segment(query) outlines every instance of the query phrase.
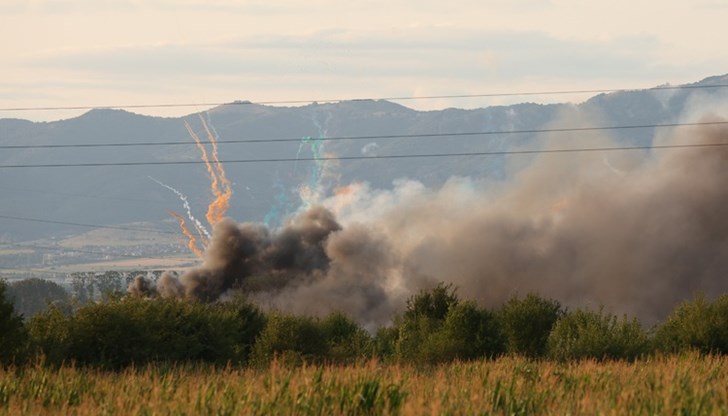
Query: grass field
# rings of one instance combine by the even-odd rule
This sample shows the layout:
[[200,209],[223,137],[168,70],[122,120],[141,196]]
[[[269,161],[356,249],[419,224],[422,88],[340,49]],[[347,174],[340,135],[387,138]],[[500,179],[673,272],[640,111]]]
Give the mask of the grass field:
[[216,414],[220,415],[257,414],[550,414],[558,415],[575,414],[728,414],[728,357],[687,354],[627,362],[605,362],[587,361],[567,363],[539,362],[507,357],[492,361],[480,361],[421,368],[401,365],[382,365],[372,362],[350,367],[308,366],[290,368],[274,364],[264,369],[215,368],[207,366],[168,366],[160,365],[114,372],[82,369],[70,366],[54,370],[40,365],[17,369],[0,370],[0,414],[69,414],[88,415],[111,414]]

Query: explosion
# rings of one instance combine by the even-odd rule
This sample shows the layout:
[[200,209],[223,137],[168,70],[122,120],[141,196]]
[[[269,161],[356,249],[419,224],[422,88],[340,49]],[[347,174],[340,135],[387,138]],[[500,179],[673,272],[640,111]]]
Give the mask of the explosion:
[[[373,191],[365,184],[352,184],[325,201],[302,212],[277,231],[252,223],[239,224],[228,218],[217,222],[201,265],[179,276],[166,275],[155,288],[159,294],[208,302],[219,300],[229,289],[246,289],[251,299],[261,305],[297,313],[323,314],[340,309],[369,328],[386,323],[412,293],[441,281],[454,284],[463,294],[487,306],[497,306],[512,296],[532,292],[561,301],[568,306],[604,306],[611,311],[635,316],[649,324],[663,318],[680,301],[696,291],[712,296],[728,291],[728,168],[728,129],[724,126],[703,126],[675,130],[671,135],[656,137],[657,144],[718,144],[722,146],[655,150],[637,164],[627,152],[609,152],[610,163],[603,163],[604,152],[541,154],[506,183],[486,184],[466,178],[453,178],[439,189],[429,189],[416,181],[400,180],[391,191]],[[583,138],[560,136],[559,147]],[[134,283],[149,293],[150,284]],[[617,175],[612,166],[623,166]]]

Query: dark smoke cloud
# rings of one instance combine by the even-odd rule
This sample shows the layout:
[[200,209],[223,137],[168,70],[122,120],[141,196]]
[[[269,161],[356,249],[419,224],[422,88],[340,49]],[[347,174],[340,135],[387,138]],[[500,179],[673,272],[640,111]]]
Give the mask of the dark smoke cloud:
[[[455,177],[439,190],[431,190],[414,181],[400,181],[392,191],[372,191],[360,183],[344,196],[334,197],[304,213],[278,232],[256,225],[224,220],[217,225],[202,266],[183,274],[179,280],[170,275],[162,278],[155,289],[162,295],[213,301],[232,288],[257,280],[252,298],[263,305],[295,312],[321,314],[340,309],[370,327],[386,323],[411,294],[438,281],[454,283],[463,297],[475,299],[488,306],[497,306],[515,294],[534,292],[560,300],[570,306],[604,306],[610,311],[636,316],[649,324],[663,318],[680,301],[699,291],[711,296],[728,291],[728,146],[658,150],[639,157],[632,152],[550,154],[538,157],[506,183],[490,185],[485,193],[482,184]],[[722,125],[677,130],[672,136],[655,138],[658,143],[728,143],[728,129]],[[584,147],[583,136],[561,137],[556,147]],[[589,145],[607,145],[605,138],[589,137]],[[152,290],[136,282],[136,293]]]
[[[243,283],[251,276],[278,277],[294,281],[313,274],[325,272],[331,262],[324,251],[324,244],[330,234],[341,229],[331,212],[321,207],[314,207],[295,218],[289,225],[279,232],[273,233],[261,225],[248,223],[239,224],[227,217],[215,225],[212,238],[204,256],[203,264],[199,267],[191,269],[178,278],[172,273],[166,272],[161,276],[156,289],[162,297],[183,297],[206,302],[214,301],[227,291]],[[129,293],[150,293],[150,285],[142,279],[131,284]]]

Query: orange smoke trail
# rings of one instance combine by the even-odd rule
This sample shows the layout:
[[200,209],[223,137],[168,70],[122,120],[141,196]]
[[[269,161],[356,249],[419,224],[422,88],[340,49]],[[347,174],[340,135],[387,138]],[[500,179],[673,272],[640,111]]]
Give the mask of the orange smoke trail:
[[225,213],[219,214],[219,210],[215,208],[220,200],[224,200],[223,192],[220,189],[217,169],[211,164],[206,148],[202,143],[200,138],[194,131],[186,120],[184,123],[186,128],[190,135],[194,140],[198,149],[200,150],[203,162],[204,162],[211,180],[211,192],[213,193],[214,199],[209,205],[206,217],[209,223],[214,226],[222,217]]
[[218,157],[218,146],[216,137],[211,131],[207,123],[203,117],[199,115],[200,120],[206,132],[212,147],[212,156],[216,173],[216,183],[217,189],[213,191],[215,198],[208,206],[208,210],[206,215],[209,222],[213,225],[220,221],[223,218],[230,206],[230,199],[232,195],[232,189],[230,181],[228,180],[223,166]]
[[167,211],[169,215],[178,220],[183,233],[188,237],[189,241],[188,245],[190,249],[193,253],[199,257],[202,257],[202,251],[197,247],[197,243],[195,238],[193,234],[189,230],[186,226],[185,218],[179,215],[172,211]]

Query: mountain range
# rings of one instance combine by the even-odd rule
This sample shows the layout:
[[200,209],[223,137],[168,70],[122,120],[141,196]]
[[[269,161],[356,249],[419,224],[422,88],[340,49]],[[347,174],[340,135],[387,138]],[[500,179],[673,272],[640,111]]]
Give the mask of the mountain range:
[[[195,215],[201,219],[211,198],[210,179],[204,164],[155,164],[162,162],[198,162],[202,157],[185,124],[205,142],[210,136],[220,142],[218,152],[233,190],[229,215],[239,221],[265,222],[276,227],[301,205],[301,187],[328,192],[355,181],[369,183],[372,188],[387,189],[399,178],[417,179],[427,186],[438,187],[453,175],[498,180],[508,177],[510,169],[506,155],[452,156],[389,159],[385,156],[467,153],[498,153],[549,146],[557,147],[558,133],[542,134],[538,130],[608,126],[629,126],[680,123],[698,114],[716,111],[713,104],[726,101],[728,88],[709,88],[728,85],[728,74],[675,88],[662,86],[651,89],[599,94],[579,104],[543,104],[527,103],[466,110],[451,108],[435,111],[417,111],[393,102],[378,100],[359,100],[291,107],[267,106],[241,101],[176,118],[151,117],[122,110],[95,109],[75,118],[50,122],[34,122],[18,119],[0,119],[0,193],[0,241],[20,241],[73,235],[90,230],[73,223],[121,226],[137,223],[162,230],[177,231],[167,211],[185,212],[179,197],[159,181],[187,196]],[[623,145],[649,145],[657,128],[614,129],[604,133]],[[103,166],[51,167],[1,167],[52,164],[99,164]],[[132,162],[140,165],[106,166],[102,164]],[[75,144],[71,147],[41,147],[37,146]],[[339,157],[345,160],[324,160]]]

